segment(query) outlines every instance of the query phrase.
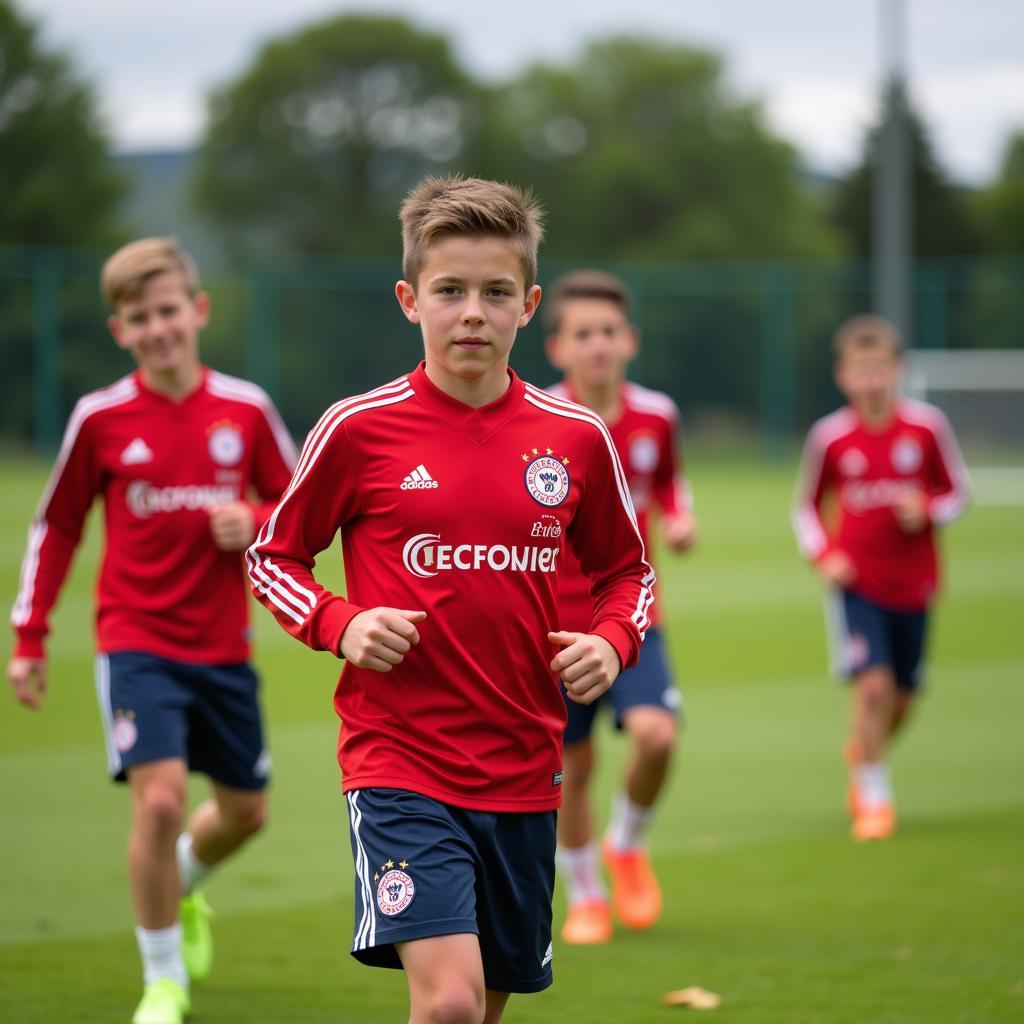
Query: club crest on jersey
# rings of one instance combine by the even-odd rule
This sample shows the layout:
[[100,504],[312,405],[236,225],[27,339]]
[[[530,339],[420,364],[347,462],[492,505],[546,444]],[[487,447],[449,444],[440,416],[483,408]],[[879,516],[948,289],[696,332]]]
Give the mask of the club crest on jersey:
[[568,469],[569,459],[556,456],[552,448],[547,448],[542,451],[534,447],[530,452],[523,452],[522,459],[526,464],[524,478],[526,489],[533,499],[543,506],[551,508],[561,504],[568,497],[570,486],[570,478]]
[[231,467],[239,464],[244,452],[244,442],[241,427],[234,422],[224,420],[213,423],[207,430],[208,438],[208,452],[212,460],[221,467]]
[[919,442],[913,437],[905,436],[897,439],[892,448],[891,457],[893,467],[899,472],[905,475],[913,473],[920,468],[923,460],[923,453]]
[[389,917],[396,916],[408,908],[415,896],[415,885],[413,879],[404,869],[410,865],[404,859],[396,868],[390,859],[381,869],[385,873],[378,877],[377,894],[377,904],[381,913]]
[[859,448],[849,448],[839,458],[838,465],[840,472],[846,477],[857,477],[862,475],[868,470],[868,459]]
[[645,473],[653,472],[658,463],[659,451],[657,441],[650,433],[640,433],[631,439],[629,445],[629,461],[632,468],[638,472]]

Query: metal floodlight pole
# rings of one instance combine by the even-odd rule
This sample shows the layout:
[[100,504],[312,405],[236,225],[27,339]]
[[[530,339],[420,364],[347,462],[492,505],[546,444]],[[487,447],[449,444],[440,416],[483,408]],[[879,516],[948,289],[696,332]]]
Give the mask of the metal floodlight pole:
[[894,323],[901,332],[907,346],[912,342],[912,188],[906,92],[904,0],[880,0],[884,113],[876,147],[873,197],[872,268],[872,301],[874,310]]

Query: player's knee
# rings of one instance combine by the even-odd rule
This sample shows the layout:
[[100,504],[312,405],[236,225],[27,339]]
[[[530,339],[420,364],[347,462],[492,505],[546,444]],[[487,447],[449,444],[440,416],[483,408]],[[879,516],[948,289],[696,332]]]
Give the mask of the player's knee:
[[468,982],[452,980],[446,983],[433,993],[426,1008],[428,1020],[433,1024],[482,1024],[485,1014],[485,992]]
[[857,689],[861,701],[871,707],[878,707],[888,705],[893,699],[895,692],[895,682],[890,672],[883,669],[870,669],[857,676]]
[[252,836],[266,828],[268,821],[268,805],[264,796],[260,794],[233,804],[228,812],[224,816],[229,827],[238,835],[246,838]]
[[652,714],[637,722],[631,732],[640,755],[646,760],[664,762],[671,756],[676,742],[677,730],[674,718],[667,714]]
[[136,814],[140,824],[149,834],[174,840],[180,832],[184,822],[186,806],[185,795],[174,786],[154,785],[147,788],[137,801]]

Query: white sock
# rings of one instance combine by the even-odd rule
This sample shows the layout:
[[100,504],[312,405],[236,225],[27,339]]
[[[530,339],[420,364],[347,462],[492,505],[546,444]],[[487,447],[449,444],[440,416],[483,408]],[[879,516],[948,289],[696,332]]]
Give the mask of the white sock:
[[581,847],[570,848],[559,846],[556,853],[556,862],[564,874],[568,888],[568,897],[570,905],[592,900],[604,900],[608,897],[601,876],[597,847],[592,842]]
[[861,805],[870,810],[876,809],[881,806],[892,803],[892,791],[888,766],[883,762],[873,762],[856,765],[855,773],[858,798]]
[[643,839],[652,816],[653,808],[640,806],[632,802],[625,793],[617,793],[613,799],[611,817],[608,826],[606,837],[614,850],[621,853],[643,846]]
[[189,833],[182,833],[178,838],[176,845],[176,857],[181,883],[182,895],[189,895],[211,872],[212,868],[199,860],[193,851],[192,838]]
[[136,935],[144,972],[144,981],[147,985],[160,980],[170,979],[188,988],[188,979],[181,952],[182,929],[179,922],[165,929],[151,930],[136,926]]

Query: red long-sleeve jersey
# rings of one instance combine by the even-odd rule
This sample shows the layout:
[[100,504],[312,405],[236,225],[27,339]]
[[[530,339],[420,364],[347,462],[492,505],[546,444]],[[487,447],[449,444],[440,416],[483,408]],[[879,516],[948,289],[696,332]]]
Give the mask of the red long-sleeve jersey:
[[266,393],[256,385],[204,368],[200,388],[178,402],[147,388],[138,372],[80,399],[70,417],[56,463],[30,528],[19,593],[12,614],[18,656],[42,657],[49,616],[81,536],[86,516],[97,494],[104,499],[105,546],[96,589],[96,634],[99,651],[137,650],[184,662],[229,663],[248,659],[248,587],[240,553],[218,550],[211,535],[208,508],[223,501],[252,500],[257,526],[264,522],[288,484],[296,460],[293,443]]
[[[970,480],[952,430],[943,414],[928,403],[903,399],[897,403],[891,422],[882,430],[873,430],[848,406],[816,422],[809,433],[804,452],[794,514],[794,526],[803,555],[818,562],[835,549],[845,552],[857,570],[853,590],[887,608],[911,611],[924,609],[937,588],[939,577],[933,526],[948,524],[962,513],[970,496]],[[909,535],[901,529],[893,511],[894,501],[912,489],[923,491],[928,497],[928,523],[923,531]],[[830,491],[838,497],[838,521],[830,533],[821,516],[822,505]]]
[[[373,787],[405,788],[460,807],[494,811],[539,811],[558,807],[565,706],[549,663],[557,652],[545,634],[558,628],[557,579],[567,542],[595,583],[595,608],[589,631],[607,638],[626,667],[635,661],[647,624],[654,576],[645,556],[621,466],[607,431],[598,416],[511,377],[504,396],[479,410],[458,402],[430,383],[421,364],[416,371],[372,392],[335,404],[309,434],[291,485],[247,555],[254,592],[289,632],[311,647],[338,653],[343,630],[357,613],[380,605],[426,612],[417,646],[387,675],[346,664],[334,697],[341,724],[338,752],[345,790]],[[328,593],[313,577],[314,562],[340,530],[348,597]]]
[[[685,477],[679,444],[680,418],[678,408],[668,395],[625,381],[621,393],[622,408],[619,417],[607,427],[624,470],[636,513],[641,536],[648,551],[650,512],[652,505],[668,516],[692,511],[692,495]],[[568,552],[560,570],[559,613],[563,628],[575,631],[586,631],[593,609],[590,580],[582,571],[577,560]],[[566,381],[550,387],[549,393],[565,400],[577,401]],[[649,613],[653,625],[658,623],[660,617],[657,600]]]

